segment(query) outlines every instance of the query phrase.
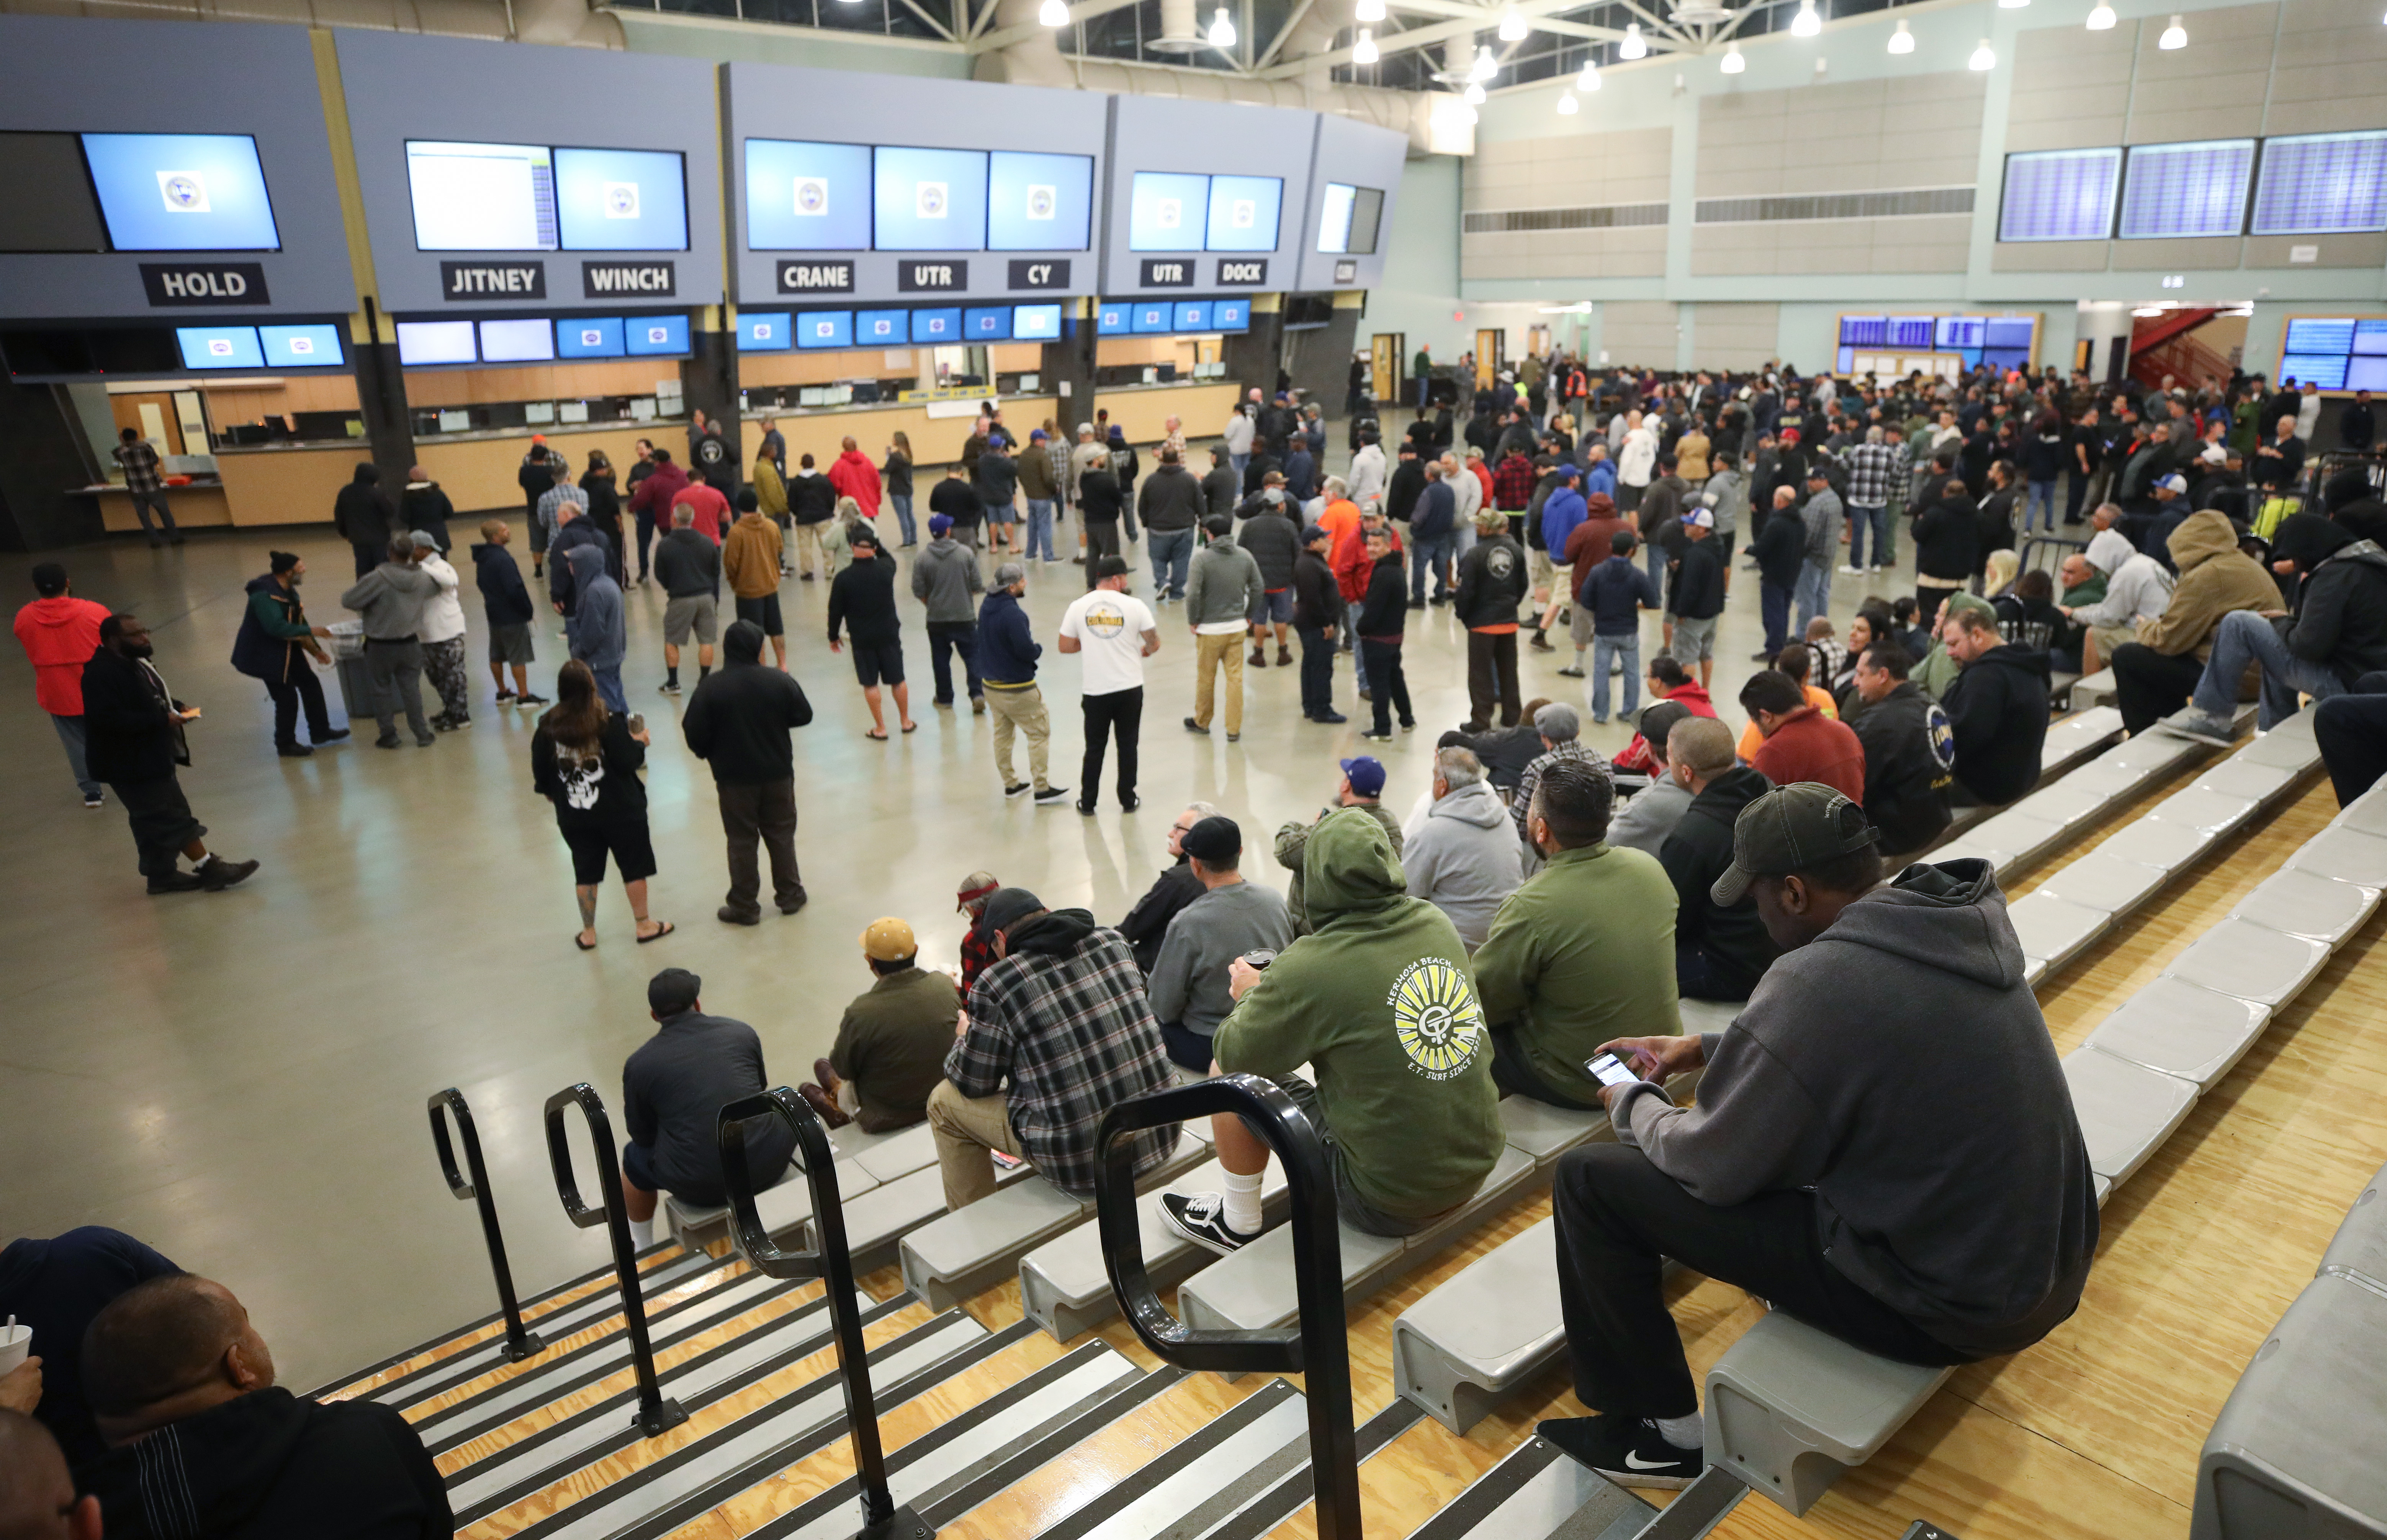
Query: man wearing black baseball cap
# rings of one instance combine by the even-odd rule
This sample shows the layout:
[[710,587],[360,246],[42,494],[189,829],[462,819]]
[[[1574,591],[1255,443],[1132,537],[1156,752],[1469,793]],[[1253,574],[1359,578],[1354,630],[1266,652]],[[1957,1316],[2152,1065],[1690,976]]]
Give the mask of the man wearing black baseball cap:
[[[1874,831],[1857,804],[1829,787],[1800,782],[1756,798],[1736,823],[1733,859],[1712,887],[1720,904],[1750,897],[1782,955],[1726,1032],[1604,1043],[1641,1079],[1602,1089],[1618,1143],[1582,1146],[1561,1157],[1553,1191],[1561,1298],[1578,1397],[1603,1416],[1541,1421],[1536,1431],[1602,1473],[1630,1484],[1681,1487],[1700,1473],[1704,1438],[1696,1389],[1660,1287],[1664,1257],[1742,1289],[1861,1349],[1904,1362],[1946,1367],[2014,1352],[2038,1342],[2076,1309],[2098,1239],[2093,1181],[2069,1092],[1990,867],[1979,859],[1913,865],[1885,885]],[[1705,1065],[1696,1107],[1673,1106],[1656,1083]]]
[[[635,1244],[641,1250],[653,1242],[653,1220],[658,1193],[669,1193],[697,1206],[716,1206],[727,1201],[714,1131],[720,1107],[769,1086],[759,1036],[746,1022],[702,1014],[698,974],[674,966],[656,973],[648,985],[650,1010],[659,1030],[628,1057],[623,1074],[625,1143],[621,1164],[625,1213]],[[782,1119],[770,1116],[746,1121],[746,1160],[758,1192],[777,1182],[793,1150],[794,1135]]]
[[1198,820],[1181,837],[1180,846],[1203,892],[1170,919],[1156,963],[1147,979],[1147,993],[1173,1061],[1197,1076],[1207,1076],[1216,1058],[1210,1036],[1234,1007],[1229,990],[1229,966],[1254,952],[1275,953],[1291,944],[1295,935],[1285,900],[1272,889],[1248,882],[1239,871],[1244,841],[1237,823],[1214,813]]

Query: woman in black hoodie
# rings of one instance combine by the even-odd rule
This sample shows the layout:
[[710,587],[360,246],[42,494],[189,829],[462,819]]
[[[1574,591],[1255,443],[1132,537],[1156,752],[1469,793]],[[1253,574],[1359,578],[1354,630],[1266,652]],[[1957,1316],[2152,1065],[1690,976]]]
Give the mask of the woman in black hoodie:
[[614,469],[602,450],[592,450],[578,486],[588,498],[585,515],[605,535],[610,544],[606,569],[619,586],[627,587],[625,561],[625,544],[622,522],[622,506]]

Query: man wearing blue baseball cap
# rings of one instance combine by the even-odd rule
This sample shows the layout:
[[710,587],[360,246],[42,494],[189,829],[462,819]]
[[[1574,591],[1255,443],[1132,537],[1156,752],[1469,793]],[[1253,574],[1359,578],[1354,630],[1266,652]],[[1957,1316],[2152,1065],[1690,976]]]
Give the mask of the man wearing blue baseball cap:
[[1304,902],[1304,861],[1308,839],[1320,821],[1345,808],[1362,808],[1386,829],[1396,859],[1399,857],[1404,840],[1397,818],[1380,803],[1386,779],[1386,769],[1377,758],[1362,755],[1340,761],[1342,775],[1333,802],[1307,823],[1287,822],[1277,832],[1274,852],[1278,863],[1292,874],[1286,897],[1295,933],[1301,936],[1310,930]]

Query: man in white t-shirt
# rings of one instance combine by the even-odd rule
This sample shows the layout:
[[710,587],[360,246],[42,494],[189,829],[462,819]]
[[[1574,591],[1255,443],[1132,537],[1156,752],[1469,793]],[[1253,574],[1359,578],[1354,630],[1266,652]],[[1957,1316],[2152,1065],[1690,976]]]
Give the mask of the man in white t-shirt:
[[1059,630],[1058,651],[1083,654],[1081,695],[1085,748],[1078,811],[1093,815],[1109,736],[1116,726],[1118,754],[1118,793],[1122,809],[1132,812],[1141,804],[1135,791],[1140,720],[1143,695],[1143,659],[1158,651],[1160,643],[1156,618],[1146,603],[1126,592],[1128,567],[1122,558],[1113,555],[1097,558],[1096,586],[1068,606]]

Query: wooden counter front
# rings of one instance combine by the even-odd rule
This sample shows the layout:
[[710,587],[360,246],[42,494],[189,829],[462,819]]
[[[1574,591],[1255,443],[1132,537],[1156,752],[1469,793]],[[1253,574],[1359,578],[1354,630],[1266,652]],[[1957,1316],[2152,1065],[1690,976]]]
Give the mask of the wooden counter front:
[[[228,512],[225,490],[213,485],[167,487],[164,495],[178,528],[227,527],[235,523]],[[136,532],[143,528],[128,493],[121,486],[111,486],[95,493],[106,530],[110,534]]]
[[[1178,416],[1189,441],[1214,437],[1220,433],[1242,388],[1230,381],[1194,385],[1110,387],[1097,391],[1095,405],[1109,410],[1112,423],[1121,427],[1128,442],[1134,445],[1156,444],[1166,436],[1165,418]],[[1075,440],[1076,422],[1067,424],[1072,444]],[[1208,469],[1206,458],[1196,472]]]
[[317,448],[270,449],[247,453],[218,452],[217,463],[231,512],[230,523],[236,526],[330,524],[338,490],[351,482],[355,467],[371,460],[362,441],[350,445],[334,445]]

